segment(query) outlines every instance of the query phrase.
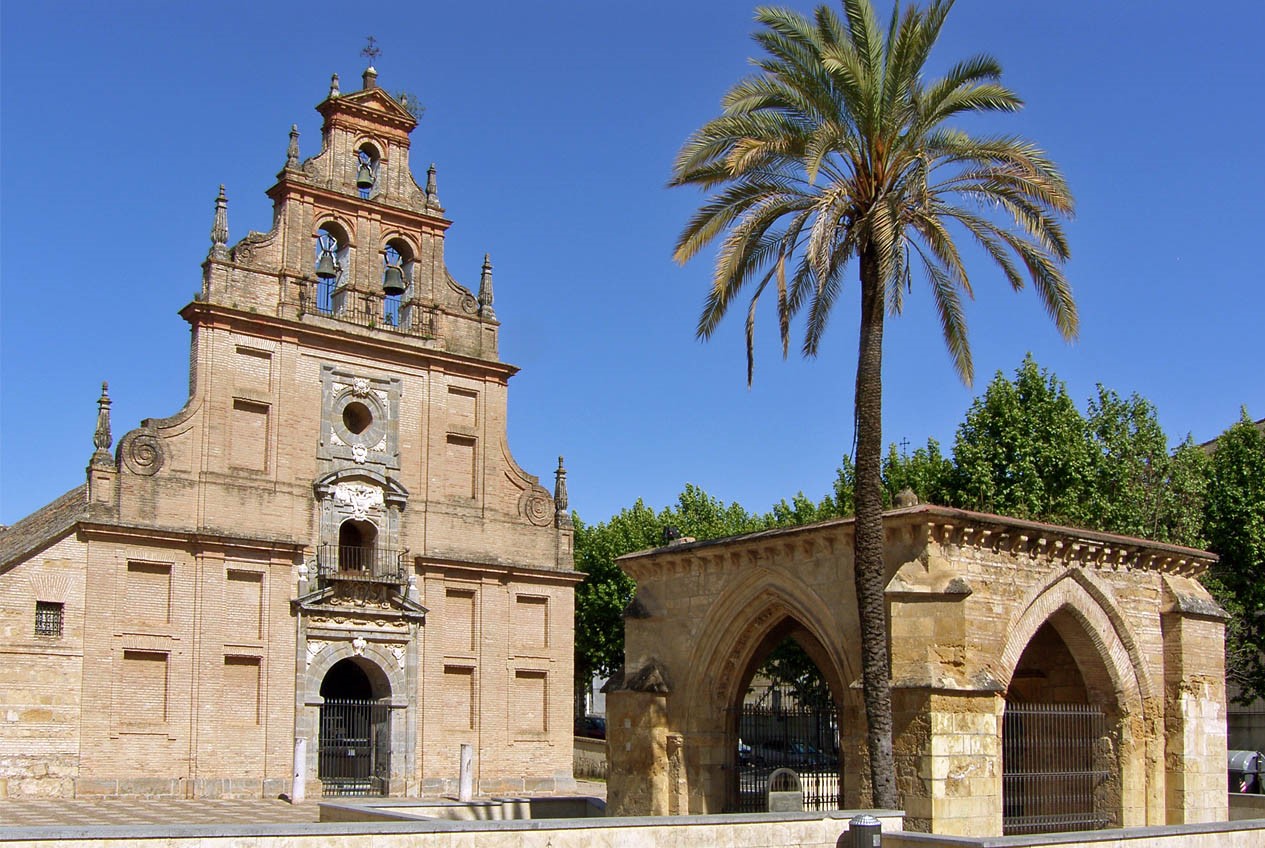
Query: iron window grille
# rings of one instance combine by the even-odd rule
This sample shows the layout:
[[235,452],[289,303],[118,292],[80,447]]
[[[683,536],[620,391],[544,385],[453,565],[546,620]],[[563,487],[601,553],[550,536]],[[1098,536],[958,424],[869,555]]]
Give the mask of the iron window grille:
[[35,615],[35,635],[59,637],[63,635],[64,604],[59,602],[51,602],[37,601]]

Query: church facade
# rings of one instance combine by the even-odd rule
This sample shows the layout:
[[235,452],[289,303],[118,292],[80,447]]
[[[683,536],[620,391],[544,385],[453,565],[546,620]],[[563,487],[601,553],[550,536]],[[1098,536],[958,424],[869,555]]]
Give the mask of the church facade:
[[320,153],[302,161],[296,129],[275,186],[273,228],[230,244],[225,191],[218,196],[200,293],[180,313],[191,326],[189,400],[174,416],[146,419],[114,444],[104,385],[86,482],[0,534],[0,796],[272,797],[297,790],[309,795],[454,793],[466,745],[476,791],[515,792],[570,788],[573,600],[572,531],[561,458],[550,490],[514,462],[506,438],[507,383],[517,369],[499,360],[491,265],[485,260],[477,291],[458,284],[444,264],[445,217],[432,165],[422,186],[408,164],[413,115],[379,86],[370,67],[359,91],[341,93],[336,77],[318,110],[324,118]]

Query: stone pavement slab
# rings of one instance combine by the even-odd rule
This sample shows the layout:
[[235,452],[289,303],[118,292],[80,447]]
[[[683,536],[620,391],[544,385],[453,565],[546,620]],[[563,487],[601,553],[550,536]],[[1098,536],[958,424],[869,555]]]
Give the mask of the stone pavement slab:
[[109,799],[102,800],[50,799],[32,800],[11,798],[0,801],[0,827],[174,824],[265,824],[310,823],[318,821],[319,811],[316,800],[294,806],[282,800],[248,799]]
[[[0,827],[85,826],[109,825],[264,824],[313,823],[319,820],[319,799],[310,799],[296,806],[281,800],[249,799],[26,799],[0,798]],[[575,795],[605,798],[607,785],[602,781],[578,780]]]

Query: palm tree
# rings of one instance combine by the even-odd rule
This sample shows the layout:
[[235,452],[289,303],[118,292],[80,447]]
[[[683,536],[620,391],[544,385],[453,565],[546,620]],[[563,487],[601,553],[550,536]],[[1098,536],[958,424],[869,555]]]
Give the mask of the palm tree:
[[758,8],[755,40],[763,49],[754,74],[736,83],[722,101],[723,112],[694,132],[677,156],[670,184],[715,190],[679,236],[674,256],[682,264],[722,235],[713,283],[698,323],[697,335],[708,339],[742,290],[752,290],[746,318],[748,381],[752,380],[754,318],[758,299],[773,284],[785,357],[792,320],[805,313],[803,355],[814,356],[851,262],[858,267],[861,313],[855,391],[856,474],[855,577],[861,627],[863,683],[874,805],[897,807],[892,750],[892,724],[884,585],[881,479],[881,358],[885,315],[900,313],[916,270],[928,283],[956,372],[969,385],[974,375],[961,297],[973,292],[954,234],[967,233],[1018,291],[1029,278],[1063,337],[1074,338],[1078,323],[1074,300],[1060,267],[1070,253],[1060,221],[1074,206],[1063,177],[1040,149],[1016,137],[973,135],[948,123],[962,114],[1019,110],[1023,102],[1000,82],[1000,64],[985,54],[961,61],[936,81],[923,80],[924,68],[953,0],[933,0],[926,9],[894,7],[888,28],[881,27],[869,0],[842,0],[843,20],[823,5],[809,18],[787,9]]

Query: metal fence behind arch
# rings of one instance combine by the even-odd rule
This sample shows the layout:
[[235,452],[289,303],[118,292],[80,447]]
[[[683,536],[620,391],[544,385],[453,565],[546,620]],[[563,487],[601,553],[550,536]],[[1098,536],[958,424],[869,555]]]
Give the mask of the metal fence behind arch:
[[728,812],[761,812],[767,809],[770,776],[779,768],[789,768],[797,773],[802,788],[804,811],[818,811],[842,809],[841,764],[838,741],[838,713],[833,702],[820,703],[800,700],[791,686],[768,686],[758,698],[750,700],[736,709],[737,727],[734,792]]
[[1105,753],[1098,744],[1106,735],[1106,721],[1103,709],[1094,704],[1007,703],[1003,720],[1003,834],[1012,835],[1100,829],[1108,826],[1110,819],[1099,806],[1096,797],[1098,789],[1109,776],[1104,764]]

